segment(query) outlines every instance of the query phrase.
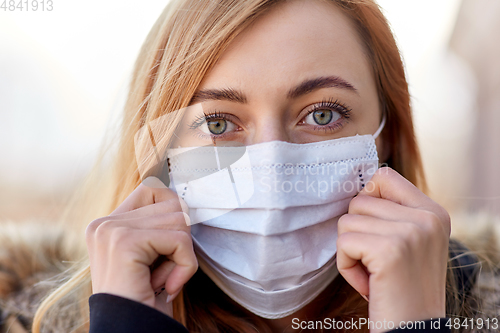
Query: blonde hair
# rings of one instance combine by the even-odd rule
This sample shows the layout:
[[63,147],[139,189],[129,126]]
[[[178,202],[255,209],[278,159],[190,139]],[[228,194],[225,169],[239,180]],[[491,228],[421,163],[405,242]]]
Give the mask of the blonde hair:
[[[90,221],[113,211],[141,182],[134,150],[134,137],[142,126],[167,113],[187,107],[206,74],[235,37],[256,19],[274,6],[288,0],[173,0],[167,6],[153,27],[141,49],[130,84],[130,89],[123,116],[123,121],[113,164],[103,169],[102,164],[93,171],[93,179],[88,183],[83,200],[78,200],[72,215],[67,215],[72,222],[71,227],[83,229]],[[390,29],[377,4],[370,0],[323,0],[339,6],[354,23],[362,40],[375,75],[380,102],[387,115],[387,124],[381,135],[391,150],[388,165],[425,191],[425,180],[420,156],[414,135],[408,88],[400,55]],[[196,318],[203,313],[193,297],[187,297],[202,283],[210,284],[209,280],[199,271],[174,301],[174,318],[190,329],[218,332],[222,328],[243,332],[255,331],[255,326],[266,332],[262,323],[251,323],[234,315],[222,305],[210,314],[216,318]],[[90,295],[91,285],[89,264],[86,259],[71,279],[54,291],[41,303],[34,318],[33,333],[41,332],[44,318],[61,314],[50,309],[57,309],[60,303],[71,297],[79,298],[75,303],[87,300]],[[338,304],[340,311],[353,313],[361,307],[366,311],[366,303],[349,290],[350,285],[338,278],[329,292],[348,295],[342,298],[345,302]],[[88,308],[84,307],[78,311],[81,321],[77,326],[88,331]],[[162,132],[166,142],[172,137],[175,124],[171,123]],[[223,298],[224,294],[213,285],[213,292]],[[91,211],[82,211],[91,206]],[[227,298],[226,303],[232,305]]]

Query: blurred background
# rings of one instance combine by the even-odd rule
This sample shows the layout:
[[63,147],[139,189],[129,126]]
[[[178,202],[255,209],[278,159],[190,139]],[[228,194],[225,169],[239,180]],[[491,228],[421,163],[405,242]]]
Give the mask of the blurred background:
[[[24,221],[29,220],[52,221],[64,206],[68,198],[91,168],[105,134],[117,128],[133,63],[147,34],[168,0],[151,0],[140,2],[128,0],[53,1],[53,10],[21,11],[0,10],[0,220]],[[403,55],[410,85],[416,127],[432,197],[450,211],[454,222],[472,214],[500,215],[500,103],[500,0],[378,0],[392,27]]]

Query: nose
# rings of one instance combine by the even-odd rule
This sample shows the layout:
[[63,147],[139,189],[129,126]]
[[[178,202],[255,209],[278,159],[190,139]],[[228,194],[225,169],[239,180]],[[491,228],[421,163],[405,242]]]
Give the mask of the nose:
[[260,116],[258,117],[258,121],[254,123],[254,128],[251,135],[247,137],[247,141],[246,145],[249,145],[261,143],[278,140],[281,141],[291,142],[291,139],[286,127],[286,124],[285,120],[278,116],[276,111],[271,111],[266,113],[262,112]]

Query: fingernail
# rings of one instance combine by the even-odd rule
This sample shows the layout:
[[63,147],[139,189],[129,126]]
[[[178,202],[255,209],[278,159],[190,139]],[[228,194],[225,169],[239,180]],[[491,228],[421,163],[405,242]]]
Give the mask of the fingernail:
[[189,216],[186,212],[183,212],[184,218],[187,226],[191,226],[192,224],[191,225],[191,220]]
[[169,294],[167,295],[166,302],[167,304],[173,301],[178,294],[179,294],[180,290],[178,290],[178,291],[171,295]]
[[369,297],[366,295],[361,295],[368,303],[369,301]]

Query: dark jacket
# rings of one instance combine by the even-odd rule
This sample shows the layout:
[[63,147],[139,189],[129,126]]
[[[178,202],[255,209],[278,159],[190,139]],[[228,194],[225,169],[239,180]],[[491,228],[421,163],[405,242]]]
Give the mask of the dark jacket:
[[[74,260],[75,256],[68,256],[61,246],[64,232],[37,226],[30,225],[24,230],[18,226],[7,230],[0,226],[0,332],[21,333],[29,332],[37,306],[42,298],[64,280],[64,262]],[[152,308],[130,300],[108,294],[97,294],[90,297],[90,333],[163,332],[188,332],[185,328],[175,320]],[[478,317],[487,318],[498,317],[500,305],[500,276],[483,271],[479,274],[480,265],[477,256],[467,252],[467,248],[455,241],[450,241],[450,250],[456,281],[462,298],[469,297],[487,299],[487,307]],[[78,322],[82,316],[76,301],[54,307],[58,312],[44,323],[42,332],[86,332],[88,323]],[[447,319],[441,320],[441,332],[448,332],[446,325]],[[474,331],[487,332],[498,332],[498,329],[483,329]],[[430,327],[428,321],[426,327]],[[431,330],[436,333],[440,331]]]
[[[89,300],[90,308],[90,333],[113,333],[151,332],[188,333],[185,327],[173,319],[155,309],[137,302],[120,297],[103,293],[92,295]],[[467,248],[457,241],[453,240],[450,243],[450,258],[453,258],[451,263],[453,267],[456,267],[455,276],[461,297],[468,297],[477,279],[477,275],[479,270],[478,258],[474,255],[468,252]],[[390,331],[391,333],[403,331],[422,332],[432,332],[436,333],[445,332],[451,332],[451,328],[454,323],[450,318],[442,318],[438,319],[430,320],[425,321],[423,326],[412,328],[414,329],[395,329]]]

